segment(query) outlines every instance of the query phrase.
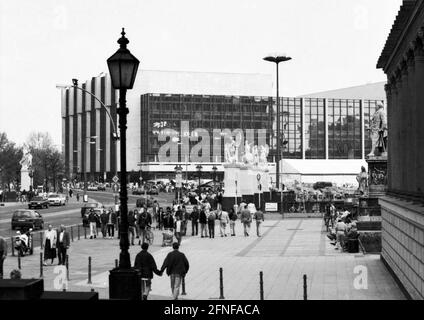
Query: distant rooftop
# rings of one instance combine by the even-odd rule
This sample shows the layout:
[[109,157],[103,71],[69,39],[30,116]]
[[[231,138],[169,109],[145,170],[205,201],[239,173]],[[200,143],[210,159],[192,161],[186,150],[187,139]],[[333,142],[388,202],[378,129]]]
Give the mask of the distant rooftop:
[[356,86],[326,91],[308,94],[299,96],[299,97],[312,98],[323,98],[346,99],[355,99],[378,100],[386,100],[386,94],[384,88],[385,82],[378,82],[376,83],[371,83],[363,85]]

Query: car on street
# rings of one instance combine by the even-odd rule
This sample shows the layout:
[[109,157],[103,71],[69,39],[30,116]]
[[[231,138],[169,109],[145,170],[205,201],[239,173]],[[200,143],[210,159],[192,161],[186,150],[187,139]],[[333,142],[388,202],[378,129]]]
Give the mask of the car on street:
[[42,216],[35,210],[19,209],[14,212],[12,216],[11,225],[12,230],[18,229],[25,230],[32,228],[33,230],[40,229],[40,230],[44,228],[44,222]]
[[143,188],[138,188],[132,191],[132,195],[143,195],[144,193],[144,192]]
[[47,198],[39,196],[35,196],[37,197],[33,197],[29,203],[28,206],[29,209],[38,208],[49,208],[49,202]]
[[156,186],[152,185],[152,187],[151,185],[147,192],[147,194],[152,195],[158,195],[159,193],[159,188]]
[[87,187],[87,190],[90,191],[98,191],[98,187],[99,186],[91,185]]
[[97,186],[97,190],[100,191],[106,191],[106,187],[105,184],[100,184]]
[[66,203],[66,199],[63,195],[57,194],[50,194],[48,197],[48,199],[49,205],[64,206]]
[[96,202],[93,202],[89,203],[85,203],[81,209],[81,217],[85,217],[84,216],[86,212],[87,211],[88,211],[92,208],[96,208],[100,206],[100,204]]

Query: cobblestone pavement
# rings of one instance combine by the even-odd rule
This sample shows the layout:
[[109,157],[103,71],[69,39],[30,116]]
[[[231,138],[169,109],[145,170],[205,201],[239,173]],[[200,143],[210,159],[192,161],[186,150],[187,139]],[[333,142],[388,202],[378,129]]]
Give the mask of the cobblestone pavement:
[[[228,299],[243,300],[260,299],[259,272],[263,271],[264,298],[276,300],[286,299],[303,300],[303,275],[307,274],[307,291],[308,299],[339,299],[343,300],[362,299],[405,299],[403,294],[381,261],[379,255],[350,254],[335,250],[328,240],[324,231],[321,219],[292,219],[266,220],[262,226],[262,237],[256,237],[256,228],[253,223],[249,237],[244,237],[241,222],[236,223],[236,237],[221,237],[217,225],[214,239],[190,236],[191,228],[189,224],[187,236],[183,238],[180,250],[186,254],[190,263],[190,269],[186,277],[186,294],[182,299],[216,299],[220,296],[219,275],[219,268],[223,267],[224,297]],[[108,298],[108,275],[119,255],[119,244],[117,239],[83,239],[73,242],[70,250],[69,277],[68,290],[77,291],[89,291],[93,288],[103,300]],[[171,299],[169,278],[165,273],[162,277],[154,276],[150,299]],[[21,259],[23,278],[40,277],[39,249],[33,255]],[[54,265],[44,267],[45,290],[61,290],[60,273],[61,269]],[[156,230],[154,243],[149,249],[160,268],[166,254],[172,250],[170,247],[162,247],[162,236],[160,231]],[[5,276],[14,268],[18,268],[17,257],[8,256],[5,262]],[[88,256],[92,256],[92,284],[88,284]],[[132,262],[140,247],[136,245],[130,248]],[[362,284],[362,289],[355,288],[355,283]]]

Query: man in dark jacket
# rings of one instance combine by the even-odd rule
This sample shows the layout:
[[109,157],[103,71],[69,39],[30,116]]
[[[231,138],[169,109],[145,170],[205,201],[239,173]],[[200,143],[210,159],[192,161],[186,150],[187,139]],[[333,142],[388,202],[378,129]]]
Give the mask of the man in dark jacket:
[[130,238],[131,245],[134,245],[135,229],[135,225],[136,221],[133,210],[130,210],[128,214],[128,236],[132,235],[131,236],[131,240]]
[[151,290],[151,281],[153,277],[153,273],[157,274],[157,275],[161,276],[162,274],[157,268],[156,262],[153,257],[148,251],[149,243],[144,243],[141,245],[142,251],[138,253],[135,259],[134,268],[139,270],[141,278],[142,288],[142,299],[147,300],[148,295]]
[[0,280],[3,279],[3,265],[7,255],[7,244],[6,239],[4,239],[1,235],[0,238]]
[[166,268],[167,275],[170,276],[171,286],[172,293],[174,300],[177,300],[179,295],[180,286],[183,278],[187,273],[189,269],[189,263],[185,255],[179,251],[179,244],[175,242],[173,245],[174,250],[167,255],[163,263],[162,267],[160,271],[162,273]]
[[146,228],[151,226],[152,222],[152,220],[150,214],[146,211],[148,210],[144,210],[144,211],[140,213],[137,220],[137,224],[139,228],[140,232],[140,236],[141,238],[139,241],[139,245],[142,241],[143,244],[145,242],[146,234]]
[[103,238],[106,238],[107,229],[108,215],[106,211],[107,210],[102,210],[102,212],[100,216],[101,228],[101,230]]
[[57,237],[57,243],[56,245],[58,253],[59,265],[65,265],[66,261],[67,250],[69,249],[70,245],[70,239],[69,232],[67,232],[63,223],[60,227]]
[[206,228],[207,222],[207,218],[206,213],[204,208],[201,208],[200,211],[199,216],[199,220],[201,228],[201,238],[206,237],[208,237],[208,233]]
[[90,239],[96,238],[97,234],[97,223],[99,219],[99,217],[97,213],[92,209],[90,209],[90,212],[88,217],[88,221],[90,225]]
[[196,235],[197,237],[198,233],[198,225],[199,215],[199,211],[197,207],[198,206],[194,206],[193,211],[191,214],[191,218],[192,234],[191,234],[192,236]]
[[117,216],[115,212],[114,212],[112,208],[110,208],[108,213],[107,216],[107,226],[108,238],[113,239],[115,226],[117,222]]

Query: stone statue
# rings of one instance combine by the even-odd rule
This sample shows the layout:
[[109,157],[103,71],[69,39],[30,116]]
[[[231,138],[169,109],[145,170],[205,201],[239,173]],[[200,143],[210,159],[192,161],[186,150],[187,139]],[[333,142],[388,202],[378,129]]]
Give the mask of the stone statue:
[[387,117],[384,111],[384,107],[382,103],[378,102],[376,111],[373,115],[371,119],[369,128],[372,145],[370,153],[369,152],[368,157],[376,155],[375,151],[377,147],[382,151],[382,156],[387,155],[386,151],[387,149]]
[[20,159],[21,171],[29,171],[32,167],[32,155],[27,147],[24,147],[23,152],[23,156],[21,160]]
[[253,164],[254,160],[254,156],[252,152],[251,151],[251,146],[247,140],[246,141],[245,143],[244,154],[242,158],[243,163],[248,164]]
[[363,194],[367,193],[368,181],[368,175],[364,166],[361,166],[361,172],[357,175],[356,179],[357,179],[359,185],[358,189],[361,195],[365,195]]
[[236,163],[238,158],[237,153],[237,148],[236,143],[233,137],[231,137],[231,141],[226,143],[225,143],[224,147],[225,157],[225,162],[230,163]]
[[259,150],[257,145],[254,145],[252,149],[253,161],[254,166],[258,166],[259,162]]
[[263,165],[266,165],[267,163],[267,157],[269,153],[269,147],[266,143],[266,145],[263,145],[259,146],[259,163]]

